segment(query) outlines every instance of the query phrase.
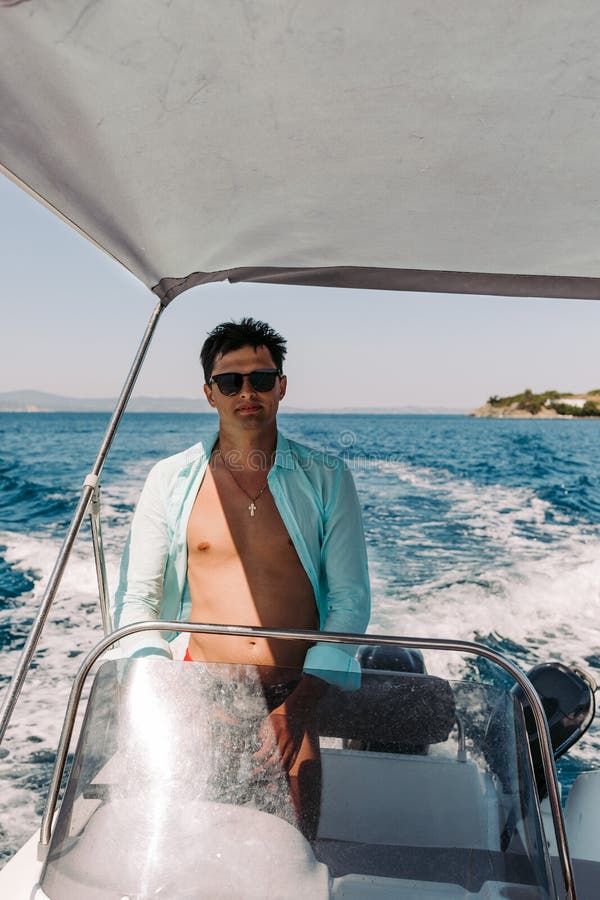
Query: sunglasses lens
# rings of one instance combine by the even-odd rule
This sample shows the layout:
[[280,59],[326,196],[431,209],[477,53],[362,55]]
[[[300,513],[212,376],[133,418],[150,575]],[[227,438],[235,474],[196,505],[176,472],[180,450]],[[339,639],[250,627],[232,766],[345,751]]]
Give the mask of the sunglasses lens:
[[267,392],[273,389],[277,375],[277,371],[254,371],[248,376],[251,386],[258,392]]
[[238,373],[224,373],[222,374],[213,376],[213,379],[216,383],[221,393],[226,396],[233,396],[239,392],[243,383],[243,376]]
[[273,389],[278,374],[277,370],[257,370],[245,375],[238,373],[224,373],[213,376],[212,380],[216,383],[221,393],[226,396],[233,396],[241,390],[245,378],[247,378],[253,390],[260,392],[267,392]]

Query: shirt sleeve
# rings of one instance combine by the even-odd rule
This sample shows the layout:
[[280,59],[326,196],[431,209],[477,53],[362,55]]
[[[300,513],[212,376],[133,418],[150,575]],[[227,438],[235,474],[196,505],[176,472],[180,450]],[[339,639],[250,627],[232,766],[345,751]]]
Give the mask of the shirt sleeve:
[[[170,542],[166,517],[166,510],[158,467],[154,466],[149,474],[141,494],[133,517],[130,531],[121,561],[119,579],[113,611],[115,629],[141,621],[159,620],[160,606],[163,594],[164,574]],[[144,632],[132,635],[121,641],[121,648],[127,656],[161,655],[171,657],[169,645],[157,628],[157,632]]]
[[[320,630],[362,634],[367,629],[370,613],[370,588],[366,548],[361,510],[352,474],[345,465],[341,465],[332,498],[325,510],[324,534],[321,552],[322,577],[326,590],[326,615]],[[318,643],[308,651],[305,662],[304,671],[349,690],[356,689],[360,686],[360,665],[354,656],[358,645]]]

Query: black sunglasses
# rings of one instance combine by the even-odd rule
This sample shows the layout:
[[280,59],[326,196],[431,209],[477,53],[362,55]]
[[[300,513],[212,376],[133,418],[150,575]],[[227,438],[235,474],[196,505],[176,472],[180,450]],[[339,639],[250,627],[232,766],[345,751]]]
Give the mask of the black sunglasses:
[[236,372],[231,372],[214,375],[210,379],[209,384],[216,383],[221,393],[226,396],[233,396],[239,393],[244,383],[244,379],[248,379],[253,390],[260,393],[268,392],[272,390],[275,384],[276,379],[280,374],[279,370],[275,369],[263,369],[244,374]]

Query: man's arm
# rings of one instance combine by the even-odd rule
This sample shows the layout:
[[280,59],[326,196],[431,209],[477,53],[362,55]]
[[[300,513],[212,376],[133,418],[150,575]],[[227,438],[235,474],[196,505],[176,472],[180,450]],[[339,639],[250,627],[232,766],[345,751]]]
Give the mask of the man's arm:
[[[163,581],[169,546],[169,537],[159,474],[156,465],[149,474],[139,499],[133,518],[130,531],[121,561],[119,582],[115,597],[113,616],[115,629],[137,622],[159,619],[163,587]],[[127,656],[161,655],[171,657],[168,643],[158,631],[141,633],[124,639],[121,644]]]
[[[361,510],[352,475],[346,466],[342,464],[332,496],[325,511],[324,535],[321,552],[321,566],[327,588],[327,614],[320,630],[358,633],[363,633],[368,625],[370,610],[370,588],[366,548]],[[305,673],[316,676],[345,689],[357,689],[360,684],[360,666],[355,657],[356,645],[318,643],[307,652],[304,669]]]
[[[321,579],[327,588],[327,614],[320,630],[362,633],[367,627],[370,611],[370,587],[362,515],[352,475],[345,465],[340,465],[330,500],[325,510],[324,534],[321,552]],[[332,684],[348,691],[360,687],[361,669],[355,657],[356,645],[348,645],[319,643],[311,648],[306,655],[303,675],[297,687],[283,704],[270,713],[261,733],[263,742],[254,759],[262,766],[281,764],[288,773],[293,766],[305,733],[312,728],[320,699]]]

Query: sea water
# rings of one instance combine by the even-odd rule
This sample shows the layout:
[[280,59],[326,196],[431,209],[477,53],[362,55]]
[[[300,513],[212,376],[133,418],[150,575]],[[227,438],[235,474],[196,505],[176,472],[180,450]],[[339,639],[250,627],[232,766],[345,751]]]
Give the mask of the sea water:
[[[373,595],[372,633],[479,640],[497,649],[526,669],[539,662],[554,660],[582,665],[600,680],[600,421],[489,420],[455,416],[281,415],[280,427],[288,436],[345,457],[353,472],[363,510]],[[0,692],[5,689],[15,666],[109,417],[102,414],[4,414],[0,414]],[[102,635],[89,530],[85,525],[65,575],[9,731],[0,750],[0,861],[7,858],[38,826],[71,680],[84,655]],[[113,586],[132,511],[151,464],[210,435],[217,428],[214,415],[132,414],[125,416],[102,476],[103,525],[109,580]],[[580,771],[600,765],[600,727],[594,726],[557,767],[566,788]],[[502,678],[489,664],[432,651],[425,653],[428,671],[451,677]]]

